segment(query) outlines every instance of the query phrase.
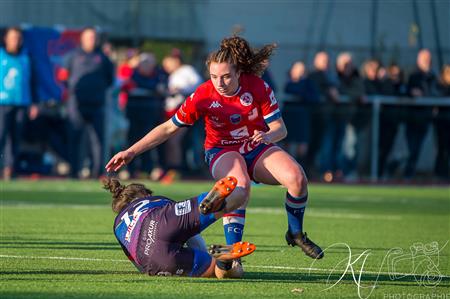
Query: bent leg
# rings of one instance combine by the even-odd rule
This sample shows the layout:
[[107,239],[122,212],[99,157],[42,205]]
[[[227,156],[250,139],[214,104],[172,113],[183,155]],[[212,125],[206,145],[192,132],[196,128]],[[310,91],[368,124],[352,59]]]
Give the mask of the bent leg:
[[253,176],[260,182],[271,185],[282,185],[287,188],[289,193],[294,197],[299,197],[307,194],[307,181],[306,176],[301,166],[287,153],[279,147],[272,147],[262,154],[256,162],[255,164]]
[[211,172],[214,178],[216,179],[228,176],[234,176],[237,180],[237,186],[227,199],[227,203],[224,209],[225,214],[223,216],[224,233],[225,235],[227,246],[243,240],[242,239],[245,222],[245,211],[248,201],[250,190],[250,185],[251,181],[247,171],[247,167],[244,158],[237,152],[230,151],[222,154],[213,161],[211,167]]
[[303,219],[308,197],[307,182],[306,176],[302,168],[291,156],[281,149],[277,147],[273,147],[267,151],[256,161],[253,176],[258,180],[264,183],[274,185],[281,184],[287,188],[285,203],[288,221],[288,230],[286,233],[286,241],[293,246],[297,245],[302,249],[305,254],[313,258],[322,258],[323,254],[322,249],[309,239],[303,231]]
[[275,185],[280,184],[287,188],[285,203],[288,219],[288,231],[292,234],[297,234],[303,232],[303,218],[307,200],[307,182],[306,177],[302,168],[291,156],[281,149],[277,147],[273,147],[263,154],[256,162],[254,170],[254,177],[263,183]]

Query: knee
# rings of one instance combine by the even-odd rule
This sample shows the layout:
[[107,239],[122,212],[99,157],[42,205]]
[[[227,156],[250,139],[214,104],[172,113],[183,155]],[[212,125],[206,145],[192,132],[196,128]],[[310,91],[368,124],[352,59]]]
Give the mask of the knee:
[[242,193],[242,197],[244,197],[246,201],[249,199],[250,195],[250,183],[247,184],[241,187]]
[[237,186],[235,190],[237,193],[236,195],[241,199],[242,204],[244,204],[246,205],[249,199],[250,195],[250,187],[251,185],[250,180],[246,180],[244,181],[239,181]]
[[290,191],[292,196],[298,196],[303,195],[307,193],[307,185],[308,183],[307,178],[302,168],[298,165],[297,167],[294,167],[286,174],[285,179],[285,187]]
[[228,202],[226,212],[230,212],[237,209],[246,207],[248,203],[250,194],[250,181],[246,182],[240,181],[238,181],[238,184],[236,188],[226,201]]

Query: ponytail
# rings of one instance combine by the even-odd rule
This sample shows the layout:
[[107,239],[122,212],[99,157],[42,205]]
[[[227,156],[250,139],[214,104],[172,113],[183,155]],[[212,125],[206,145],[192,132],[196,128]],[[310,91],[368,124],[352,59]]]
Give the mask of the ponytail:
[[268,60],[276,46],[275,44],[266,45],[258,50],[253,50],[244,38],[237,36],[233,36],[222,40],[220,47],[220,49],[210,54],[206,62],[208,69],[211,63],[214,62],[218,63],[227,62],[235,66],[237,71],[240,71],[244,73],[252,74],[257,76],[261,76],[267,66],[266,60]]
[[143,184],[139,184],[133,183],[126,186],[121,184],[119,180],[110,178],[103,179],[103,188],[111,192],[113,197],[112,204],[112,210],[118,214],[128,203],[132,201],[146,196],[150,196],[153,192],[145,187]]

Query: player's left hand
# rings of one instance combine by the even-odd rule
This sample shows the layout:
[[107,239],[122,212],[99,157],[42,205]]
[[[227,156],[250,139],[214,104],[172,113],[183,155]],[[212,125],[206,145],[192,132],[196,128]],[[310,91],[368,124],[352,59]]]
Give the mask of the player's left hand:
[[104,168],[108,171],[106,172],[118,171],[121,167],[126,165],[132,161],[136,154],[132,151],[125,150],[127,151],[122,151],[113,156]]
[[270,138],[267,132],[259,131],[258,130],[254,130],[254,134],[250,137],[250,140],[254,143],[261,143],[270,144],[271,142]]

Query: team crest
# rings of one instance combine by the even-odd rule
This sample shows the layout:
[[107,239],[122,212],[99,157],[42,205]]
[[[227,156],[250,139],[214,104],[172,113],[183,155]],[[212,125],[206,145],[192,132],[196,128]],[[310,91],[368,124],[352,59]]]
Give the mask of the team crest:
[[252,93],[246,92],[240,96],[240,102],[243,106],[247,106],[251,105],[253,101],[253,98],[251,94]]
[[238,124],[241,120],[241,115],[239,114],[234,114],[230,116],[230,122],[233,124]]

